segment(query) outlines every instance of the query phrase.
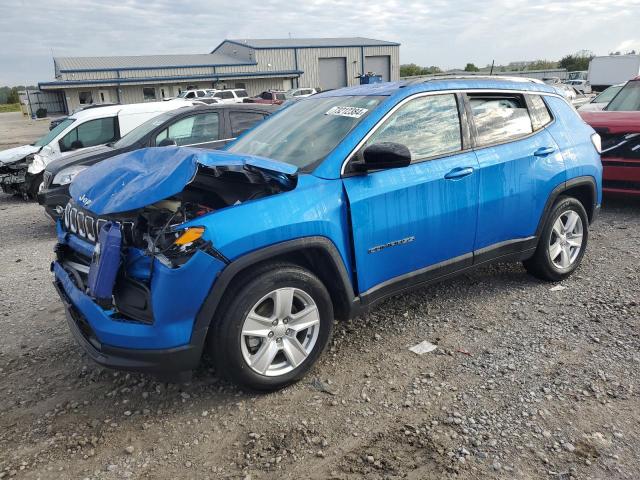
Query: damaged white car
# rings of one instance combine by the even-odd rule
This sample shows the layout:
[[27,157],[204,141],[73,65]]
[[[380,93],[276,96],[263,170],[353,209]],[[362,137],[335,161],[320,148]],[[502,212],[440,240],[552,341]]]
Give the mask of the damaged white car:
[[84,110],[74,114],[65,119],[44,136],[32,144],[0,151],[0,187],[5,193],[21,195],[27,198],[35,198],[39,190],[43,185],[43,176],[45,168],[52,161],[62,157],[67,153],[116,141],[144,122],[164,112],[192,105],[194,103],[181,100],[127,105],[116,105]]

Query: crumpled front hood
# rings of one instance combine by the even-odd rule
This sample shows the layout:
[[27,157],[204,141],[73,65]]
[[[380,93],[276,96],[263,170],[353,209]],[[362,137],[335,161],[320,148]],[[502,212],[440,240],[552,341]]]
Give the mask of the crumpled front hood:
[[272,180],[288,185],[295,180],[297,168],[289,164],[260,157],[232,153],[224,151],[210,151],[201,149],[184,147],[155,147],[142,149],[122,154],[106,160],[83,171],[76,176],[70,187],[71,198],[85,208],[98,215],[105,215],[139,209],[178,194],[193,180],[199,167],[226,167],[250,170],[258,170]]
[[32,145],[25,145],[1,151],[0,152],[0,165],[5,165],[14,163],[24,158],[28,155],[39,151],[41,147],[39,147]]

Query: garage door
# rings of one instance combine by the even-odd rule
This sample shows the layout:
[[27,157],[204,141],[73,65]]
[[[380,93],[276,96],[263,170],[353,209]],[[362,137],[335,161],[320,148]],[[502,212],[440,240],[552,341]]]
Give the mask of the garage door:
[[390,56],[365,56],[365,72],[372,72],[377,75],[381,75],[383,81],[390,81]]
[[333,58],[319,58],[319,70],[320,86],[322,90],[338,89],[347,86],[346,57],[337,57]]

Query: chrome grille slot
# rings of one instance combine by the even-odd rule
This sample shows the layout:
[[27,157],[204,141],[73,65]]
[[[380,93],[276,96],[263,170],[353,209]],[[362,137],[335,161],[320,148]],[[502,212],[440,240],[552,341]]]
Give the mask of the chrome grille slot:
[[81,212],[79,212],[77,216],[77,222],[78,234],[83,237],[86,237],[85,226],[85,214]]
[[95,242],[96,238],[96,233],[94,229],[95,225],[94,219],[91,217],[87,215],[85,219],[85,224],[87,237],[90,241]]
[[77,215],[78,211],[76,207],[71,209],[70,220],[70,228],[71,232],[76,233],[77,231]]
[[90,211],[81,209],[78,207],[74,207],[72,202],[69,202],[64,209],[63,221],[65,229],[93,243],[97,242],[99,237],[99,232],[106,223],[111,221],[117,225],[122,233],[123,240],[125,244],[133,244],[135,236],[134,232],[135,226],[135,221],[131,220],[119,220],[94,217]]

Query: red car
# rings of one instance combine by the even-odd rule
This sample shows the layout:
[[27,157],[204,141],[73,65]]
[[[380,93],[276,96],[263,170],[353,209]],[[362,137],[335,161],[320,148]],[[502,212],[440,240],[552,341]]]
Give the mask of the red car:
[[640,196],[640,76],[626,83],[622,89],[601,112],[580,112],[583,119],[602,137],[603,193],[614,193]]
[[287,98],[284,91],[265,91],[260,94],[254,97],[246,98],[242,101],[245,103],[251,103],[270,104],[279,105],[283,103]]

